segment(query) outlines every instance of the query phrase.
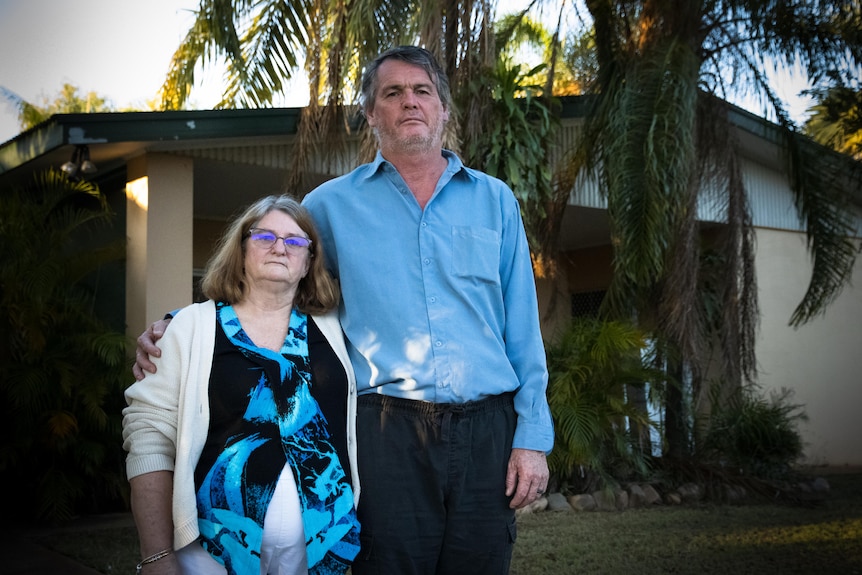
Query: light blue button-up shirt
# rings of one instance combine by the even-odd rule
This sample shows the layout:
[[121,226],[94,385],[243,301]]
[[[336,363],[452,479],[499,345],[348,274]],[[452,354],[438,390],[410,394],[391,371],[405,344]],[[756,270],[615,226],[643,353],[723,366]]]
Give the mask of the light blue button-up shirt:
[[513,447],[549,451],[553,444],[553,427],[546,398],[547,373],[530,255],[517,200],[504,182],[464,166],[455,153],[442,152],[449,163],[424,211],[394,167],[378,153],[375,161],[320,186],[303,200],[316,222],[331,271],[340,280],[343,297],[341,316],[360,394],[375,392],[402,398],[443,403],[462,403],[512,391],[518,420]]

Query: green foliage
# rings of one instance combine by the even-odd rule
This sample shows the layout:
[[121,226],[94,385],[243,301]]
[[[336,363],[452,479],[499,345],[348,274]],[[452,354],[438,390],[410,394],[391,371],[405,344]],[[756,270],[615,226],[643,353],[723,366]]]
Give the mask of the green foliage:
[[4,87],[0,87],[0,94],[17,109],[20,128],[24,130],[31,128],[44,121],[54,114],[61,114],[107,112],[114,111],[113,105],[105,98],[93,91],[80,95],[77,87],[65,82],[60,92],[53,101],[43,98],[39,104],[25,101],[18,95]]
[[768,479],[784,478],[791,471],[791,467],[802,454],[803,444],[797,428],[798,423],[807,419],[802,406],[790,402],[790,391],[784,390],[765,398],[756,387],[745,387],[729,400],[717,405],[712,413],[701,456],[747,475]]
[[[520,61],[539,59],[545,66],[537,66],[529,73],[528,82],[545,86],[553,86],[550,90],[554,96],[567,96],[585,93],[595,66],[590,67],[590,62],[595,63],[595,50],[589,34],[569,33],[563,42],[559,38],[561,31],[548,29],[544,23],[547,19],[530,16],[530,9],[526,10],[498,16],[494,24],[498,60]],[[562,4],[553,9],[563,12],[566,5]]]
[[308,2],[270,2],[233,4],[207,0],[202,0],[194,23],[174,55],[168,77],[162,89],[162,103],[165,108],[172,109],[180,108],[185,102],[195,81],[194,75],[199,63],[223,61],[226,65],[225,77],[227,84],[223,100],[218,107],[262,107],[280,93],[299,65],[302,48],[308,41],[308,31],[312,29],[311,15],[313,11]]
[[520,203],[530,246],[534,253],[541,251],[542,241],[541,229],[547,218],[546,207],[552,199],[551,172],[547,146],[559,123],[547,99],[543,98],[541,86],[527,84],[526,79],[536,74],[544,65],[522,73],[521,65],[514,65],[500,59],[494,69],[473,79],[464,98],[464,104],[489,92],[491,102],[481,110],[483,129],[466,144],[465,162],[503,180],[510,186]]
[[805,132],[819,143],[832,148],[839,152],[852,156],[858,160],[862,160],[862,89],[853,89],[845,87],[834,87],[827,90],[816,91],[812,94],[818,98],[818,103],[808,110],[813,114],[805,125]]
[[631,325],[619,322],[603,322],[592,319],[577,319],[566,329],[557,342],[547,347],[549,377],[548,398],[555,425],[555,446],[549,458],[549,466],[554,477],[562,484],[570,484],[586,472],[597,476],[607,484],[613,484],[620,474],[627,475],[631,472],[642,475],[647,472],[648,455],[642,452],[638,439],[629,430],[631,425],[645,429],[654,425],[645,413],[626,399],[626,386],[643,387],[647,381],[654,381],[658,373],[648,367],[649,363],[644,353],[648,346],[644,335]]
[[92,183],[70,180],[61,171],[37,172],[31,185],[23,189],[0,192],[0,243],[5,247],[0,254],[0,364],[3,376],[0,398],[2,437],[0,467],[6,486],[16,497],[4,510],[8,517],[20,513],[22,518],[59,522],[107,501],[118,501],[124,488],[120,434],[123,380],[127,375],[125,335],[111,331],[93,312],[94,298],[89,281],[102,265],[124,257],[124,242],[100,243],[95,233],[112,218],[104,198]]

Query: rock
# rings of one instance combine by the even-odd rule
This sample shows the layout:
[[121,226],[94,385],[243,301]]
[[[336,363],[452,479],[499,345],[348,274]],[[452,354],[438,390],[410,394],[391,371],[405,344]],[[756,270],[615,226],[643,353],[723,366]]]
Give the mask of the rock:
[[568,500],[569,505],[576,511],[594,511],[597,507],[597,503],[591,494],[578,494],[569,497]]
[[694,483],[685,483],[678,488],[677,490],[683,501],[690,502],[696,502],[700,500],[703,494],[703,491],[699,485]]
[[665,502],[669,505],[680,505],[683,500],[682,496],[676,491],[672,491],[665,495]]
[[830,484],[825,478],[821,477],[816,477],[811,484],[812,490],[816,493],[829,493],[830,489]]
[[572,512],[574,511],[564,496],[560,493],[553,493],[547,496],[547,509],[550,511],[561,511]]
[[642,488],[644,495],[646,505],[661,504],[661,497],[652,485],[646,484]]
[[617,489],[614,493],[615,499],[615,506],[617,510],[621,511],[626,510],[629,506],[629,495],[626,491],[621,489]]
[[723,484],[722,487],[724,498],[727,503],[732,504],[740,503],[746,497],[746,492],[745,487],[728,484]]
[[541,497],[524,507],[519,509],[515,512],[517,516],[541,512],[548,508],[548,497]]
[[597,509],[601,511],[612,511],[616,510],[616,498],[614,493],[603,490],[593,492],[592,496],[597,504]]
[[629,502],[629,506],[633,508],[638,508],[644,506],[646,502],[646,497],[643,489],[637,484],[630,484],[628,487]]

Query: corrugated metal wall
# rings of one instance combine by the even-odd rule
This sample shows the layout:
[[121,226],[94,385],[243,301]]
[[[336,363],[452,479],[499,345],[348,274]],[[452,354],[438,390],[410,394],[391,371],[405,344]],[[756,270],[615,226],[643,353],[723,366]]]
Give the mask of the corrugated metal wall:
[[[782,173],[755,161],[743,160],[743,180],[748,196],[754,226],[793,231],[804,231],[804,222],[800,221],[787,179]],[[706,188],[700,194],[698,205],[698,216],[701,221],[718,222],[726,221],[726,197],[718,186],[713,187],[706,183]],[[570,196],[570,204],[584,207],[606,209],[607,203],[600,191],[595,177],[580,176]],[[552,162],[557,163],[563,159],[563,150],[570,149],[575,146],[581,134],[581,120],[566,120],[562,125],[559,137],[560,145],[553,150],[551,156]],[[856,214],[856,235],[862,238],[862,212]]]
[[[199,158],[227,162],[238,163],[285,170],[290,168],[293,155],[293,144],[285,142],[277,144],[260,144],[238,145],[219,147],[208,147],[196,149],[183,150],[181,154]],[[333,176],[337,176],[349,172],[354,166],[354,159],[358,154],[358,140],[350,139],[346,145],[346,150],[342,157],[337,157],[325,162],[321,155],[314,155],[308,168],[311,172]]]

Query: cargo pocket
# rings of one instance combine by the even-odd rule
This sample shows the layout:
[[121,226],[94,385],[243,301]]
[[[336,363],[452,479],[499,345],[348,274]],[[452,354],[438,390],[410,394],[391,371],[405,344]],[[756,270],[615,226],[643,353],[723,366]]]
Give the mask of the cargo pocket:
[[504,553],[504,565],[501,572],[508,573],[510,569],[513,550],[517,537],[517,521],[513,518],[512,522],[507,527],[507,538],[506,545],[507,547]]

